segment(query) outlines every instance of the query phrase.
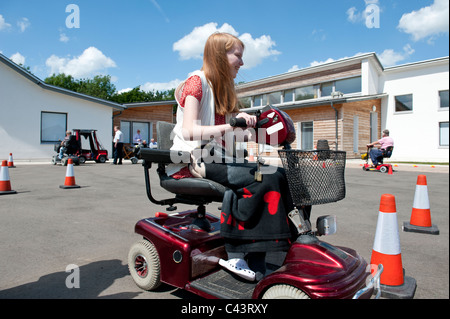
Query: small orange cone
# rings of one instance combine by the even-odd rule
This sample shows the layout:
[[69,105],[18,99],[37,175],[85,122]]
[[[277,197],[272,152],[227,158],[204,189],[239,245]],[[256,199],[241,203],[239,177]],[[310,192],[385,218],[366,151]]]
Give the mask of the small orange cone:
[[7,161],[3,159],[2,164],[0,171],[0,195],[14,194],[18,192],[11,189],[11,186],[9,173],[9,169],[7,165]]
[[70,158],[69,158],[66,172],[65,183],[64,185],[60,185],[60,188],[64,189],[79,188],[81,187],[75,184],[75,180],[73,166],[73,160]]
[[403,230],[407,232],[414,232],[438,235],[439,233],[437,226],[432,224],[431,219],[431,214],[429,201],[428,194],[427,184],[427,180],[425,175],[419,175],[417,179],[416,187],[412,211],[411,215],[410,222],[404,222]]
[[13,159],[12,153],[9,154],[8,164],[8,168],[15,168],[14,164]]
[[381,198],[377,225],[371,260],[371,265],[377,265],[382,264],[384,268],[380,278],[381,288],[381,295],[387,297],[393,298],[408,299],[413,298],[416,288],[416,282],[413,278],[404,276],[401,253],[396,209],[395,198],[392,194],[384,194]]

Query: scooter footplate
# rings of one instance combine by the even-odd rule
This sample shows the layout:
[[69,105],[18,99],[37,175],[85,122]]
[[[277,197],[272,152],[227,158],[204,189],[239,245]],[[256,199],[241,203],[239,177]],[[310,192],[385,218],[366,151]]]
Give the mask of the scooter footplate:
[[251,299],[254,290],[257,284],[256,282],[248,282],[224,270],[220,270],[212,274],[194,281],[189,285],[193,288],[199,290],[217,298],[222,299]]

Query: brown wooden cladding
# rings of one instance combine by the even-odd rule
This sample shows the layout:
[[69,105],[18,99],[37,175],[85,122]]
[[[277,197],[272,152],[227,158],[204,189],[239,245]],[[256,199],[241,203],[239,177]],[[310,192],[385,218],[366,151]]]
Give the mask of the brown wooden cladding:
[[153,136],[155,136],[157,141],[158,139],[156,132],[156,122],[161,121],[165,121],[173,124],[173,104],[167,105],[159,105],[132,107],[127,108],[121,112],[114,112],[113,125],[116,126],[120,126],[120,121],[126,121],[143,122],[154,123],[153,128]]
[[[342,150],[347,152],[347,158],[359,158],[362,153],[366,152],[368,143],[371,143],[370,138],[370,116],[373,106],[376,106],[378,117],[378,125],[377,130],[380,139],[381,123],[381,116],[380,112],[381,106],[381,99],[367,100],[333,105],[338,111],[338,150]],[[284,111],[293,119],[297,133],[299,137],[298,127],[297,123],[304,122],[313,122],[313,132],[314,148],[317,144],[317,140],[327,139],[331,150],[334,150],[336,137],[335,122],[335,111],[329,104],[327,105],[317,106],[293,109]],[[357,150],[356,154],[353,149],[353,142],[354,116],[358,116],[358,140]],[[251,150],[256,158],[257,145],[254,143],[248,143],[248,150]],[[263,155],[272,156],[278,156],[276,147],[271,153],[266,153]],[[294,148],[300,148],[296,140],[291,146]]]

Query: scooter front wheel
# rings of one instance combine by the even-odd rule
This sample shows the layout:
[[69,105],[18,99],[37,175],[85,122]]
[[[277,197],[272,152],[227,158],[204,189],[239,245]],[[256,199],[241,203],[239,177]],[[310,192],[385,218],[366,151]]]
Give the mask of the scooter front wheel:
[[131,275],[137,286],[144,290],[154,290],[161,284],[160,277],[160,263],[159,256],[155,247],[149,240],[142,240],[135,243],[130,249],[128,256],[128,267]]
[[380,172],[383,173],[387,173],[388,172],[388,168],[386,166],[382,166],[381,168],[380,166]]
[[264,294],[262,298],[263,299],[310,299],[310,298],[306,293],[299,289],[293,286],[282,284],[278,284],[269,288]]

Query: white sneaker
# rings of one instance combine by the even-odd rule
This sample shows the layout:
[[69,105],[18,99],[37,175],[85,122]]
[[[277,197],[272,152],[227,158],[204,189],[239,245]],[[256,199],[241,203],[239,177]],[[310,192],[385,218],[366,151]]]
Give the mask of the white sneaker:
[[252,271],[249,267],[245,260],[236,258],[237,259],[231,259],[227,261],[226,261],[222,259],[219,260],[219,264],[223,267],[228,270],[249,281],[254,281],[255,279],[255,272]]

